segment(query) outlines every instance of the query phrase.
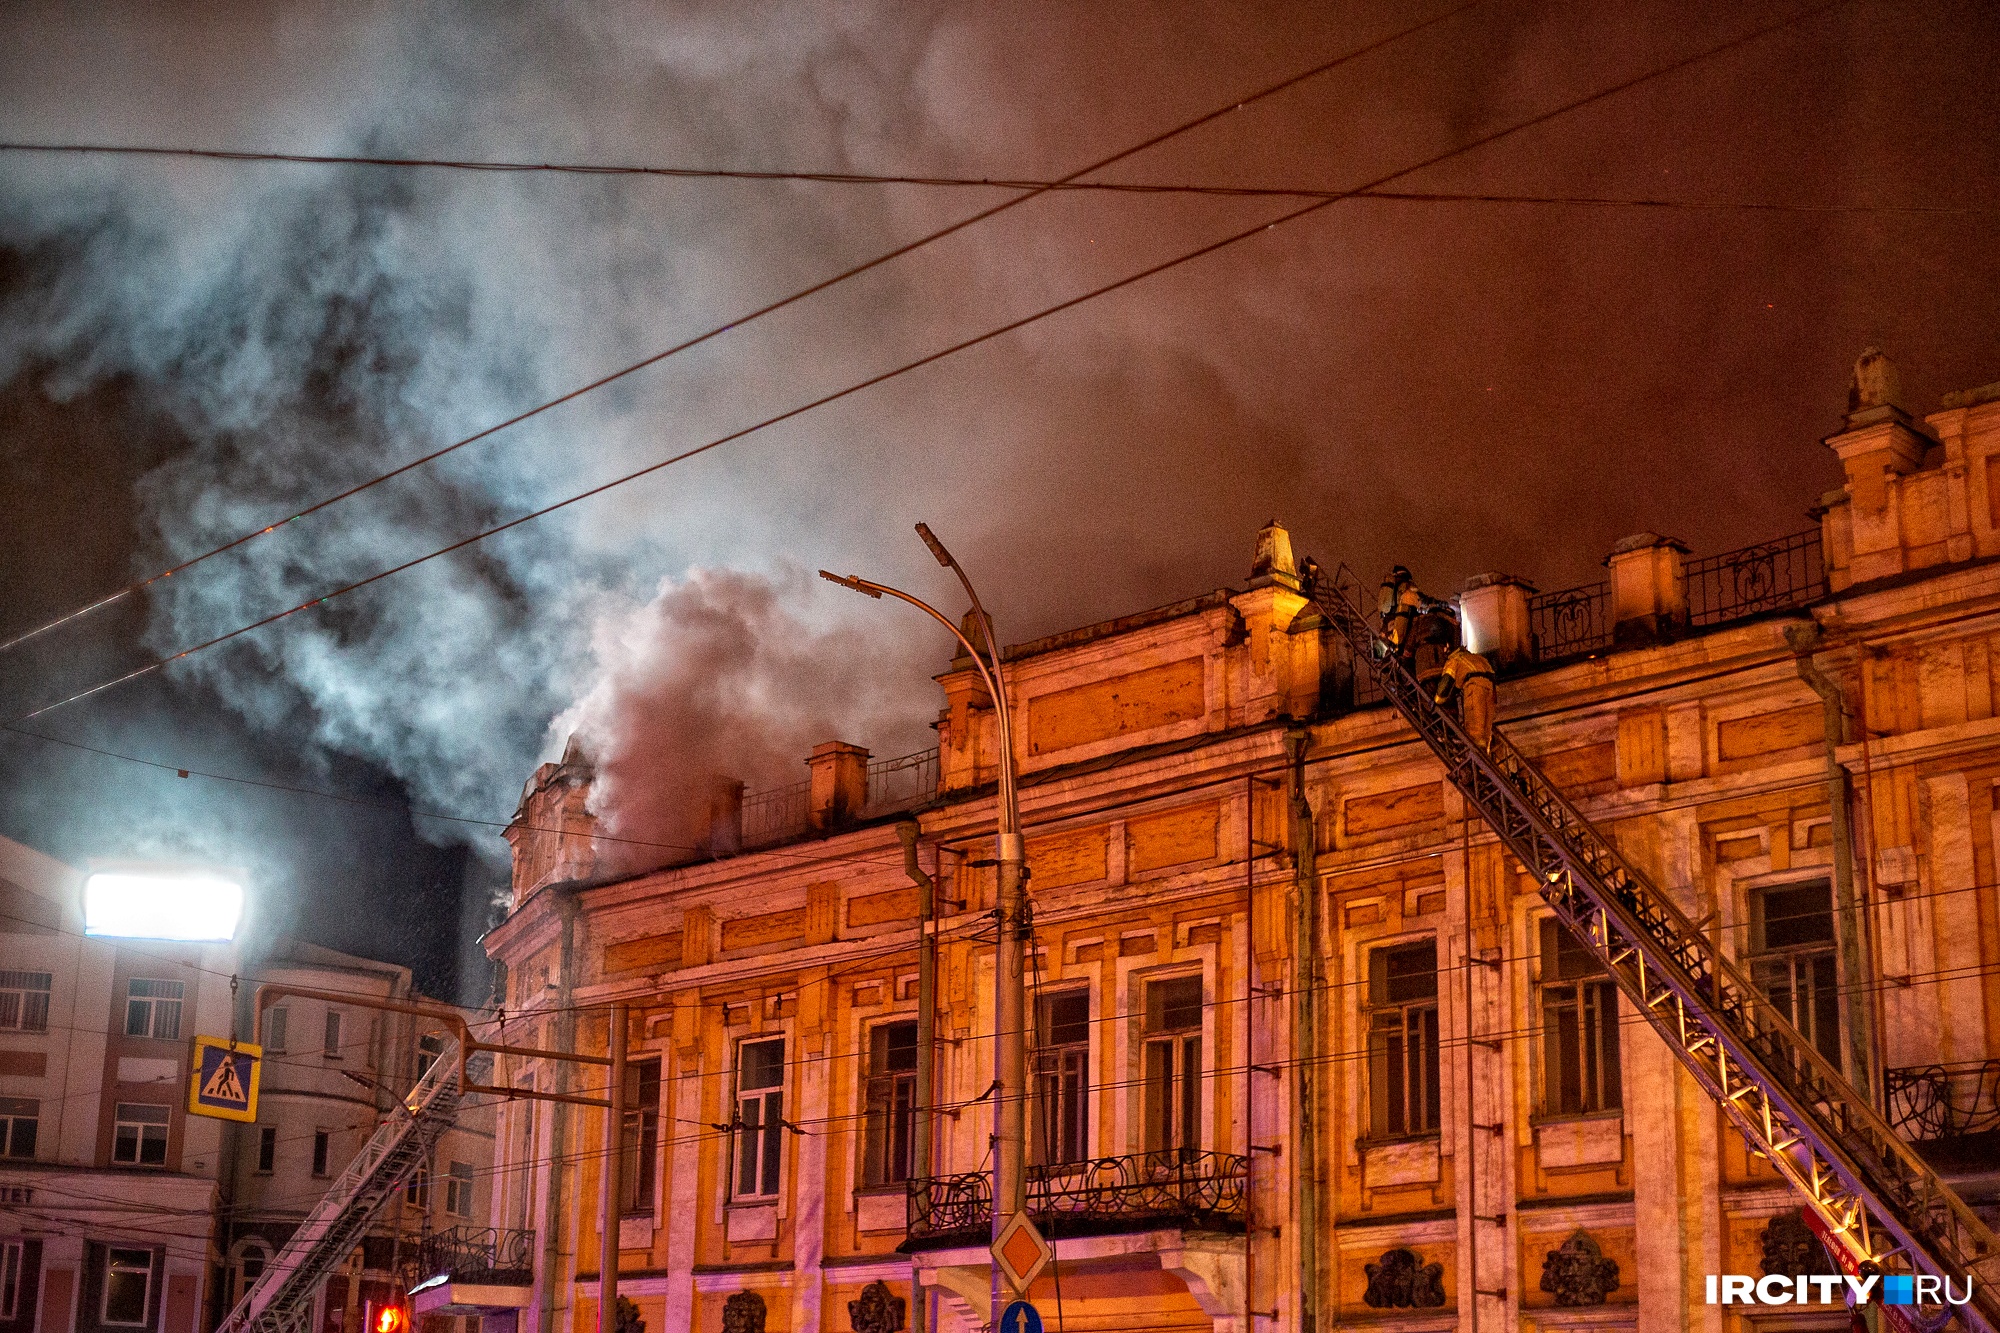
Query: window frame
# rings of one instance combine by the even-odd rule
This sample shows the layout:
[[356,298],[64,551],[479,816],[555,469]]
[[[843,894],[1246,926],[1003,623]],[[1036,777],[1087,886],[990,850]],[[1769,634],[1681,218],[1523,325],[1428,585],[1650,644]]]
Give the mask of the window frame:
[[[1147,976],[1142,983],[1143,1007],[1140,1013],[1141,1132],[1143,1153],[1160,1163],[1192,1161],[1203,1149],[1205,1109],[1205,1031],[1208,1008],[1208,986],[1202,971]],[[1172,1024],[1164,992],[1167,987],[1192,982],[1199,998],[1192,1023]],[[1156,992],[1162,995],[1156,1016],[1154,1000]]]
[[331,1177],[330,1164],[332,1153],[332,1131],[325,1129],[315,1129],[311,1175],[319,1180]]
[[[111,1160],[113,1165],[164,1169],[168,1167],[172,1122],[172,1106],[168,1104],[146,1103],[114,1103],[114,1112]],[[134,1156],[128,1160],[120,1156],[122,1132],[129,1125],[135,1132],[132,1138]],[[146,1149],[151,1137],[147,1131],[158,1129],[158,1161],[146,1161]],[[126,1112],[142,1110],[158,1113],[160,1118],[132,1118]]]
[[[1841,1010],[1837,912],[1831,878],[1821,873],[1748,887],[1746,904],[1751,948],[1743,955],[1743,965],[1758,993],[1795,1027],[1810,1046],[1844,1074],[1848,1065]],[[1826,891],[1826,937],[1771,945],[1768,934],[1767,901],[1771,896],[1818,886]],[[1765,982],[1769,971],[1784,968],[1783,998]],[[1823,1042],[1822,1024],[1830,1024]],[[1802,985],[1801,968],[1809,969]]]
[[0,1240],[0,1321],[10,1322],[19,1318],[20,1297],[26,1280],[26,1238],[15,1237]]
[[[1367,1075],[1363,1116],[1367,1127],[1363,1140],[1372,1143],[1404,1142],[1440,1138],[1442,1131],[1441,986],[1437,965],[1438,937],[1433,936],[1374,942],[1364,953],[1367,981],[1361,1020]],[[1430,993],[1392,998],[1388,959],[1399,953],[1413,953],[1420,948],[1429,948],[1432,961]],[[1401,1127],[1394,1124],[1400,1110]],[[1382,963],[1378,978],[1377,959]]]
[[[175,978],[130,977],[126,987],[126,1013],[124,1037],[135,1039],[179,1041],[186,1000],[186,983]],[[134,1016],[139,1010],[136,1006],[142,1006],[147,1017],[142,1030],[134,1031]],[[139,987],[173,987],[171,994],[140,993]],[[163,1017],[171,1014],[171,1024],[163,1023]],[[161,1031],[162,1026],[171,1026],[171,1031]]]
[[256,1163],[254,1174],[263,1175],[274,1175],[278,1130],[276,1126],[259,1126]]
[[0,970],[0,1032],[45,1033],[48,1029],[48,1017],[52,994],[53,973],[19,970]]
[[[107,1243],[103,1249],[104,1257],[100,1280],[99,1323],[104,1326],[145,1328],[149,1326],[153,1303],[154,1278],[158,1268],[158,1252],[151,1248],[116,1246]],[[147,1261],[141,1293],[141,1311],[138,1320],[112,1319],[110,1312],[114,1273],[119,1271],[116,1256],[121,1255],[145,1254]]]
[[330,1007],[325,1011],[322,1048],[321,1052],[323,1060],[343,1061],[344,1015],[338,1008]]
[[266,1055],[286,1053],[289,1033],[289,1010],[287,1006],[280,1005],[272,1008],[266,1013],[264,1020],[262,1049]]
[[[867,1045],[862,1057],[866,1060],[862,1089],[863,1124],[857,1178],[861,1191],[903,1187],[913,1173],[915,1161],[915,1093],[917,1068],[922,1056],[917,1044],[918,1021],[910,1016],[879,1019],[865,1028]],[[907,1049],[896,1043],[893,1033],[907,1028],[909,1039]],[[907,1069],[896,1066],[903,1048],[910,1052]]]
[[[1091,1052],[1094,1029],[1092,989],[1087,985],[1061,985],[1034,997],[1034,1047],[1030,1055],[1030,1122],[1028,1130],[1028,1158],[1030,1165],[1050,1168],[1076,1165],[1091,1160]],[[1081,1000],[1084,1032],[1081,1040],[1054,1041],[1053,1009],[1056,1005]],[[1053,1117],[1048,1113],[1052,1104],[1057,1108]]]
[[[1579,940],[1574,949],[1563,949],[1562,940],[1576,937],[1558,917],[1547,915],[1536,919],[1535,1011],[1539,1023],[1537,1035],[1536,1123],[1622,1115],[1622,1053],[1619,994],[1615,980]],[[1574,1034],[1578,1107],[1563,1106],[1563,1078],[1569,1062],[1565,1055],[1565,1038]],[[1582,970],[1564,970],[1564,959],[1581,954],[1585,962]],[[1559,1032],[1558,1024],[1568,1015],[1572,1025],[1568,1033]]]
[[620,1211],[623,1216],[653,1216],[658,1175],[660,1101],[663,1094],[663,1059],[655,1054],[628,1061],[626,1068],[626,1103],[620,1141],[621,1151],[625,1154]]
[[[34,1161],[39,1144],[40,1099],[29,1097],[0,1097],[0,1161]],[[27,1152],[16,1152],[17,1140],[21,1137],[20,1128],[27,1125]]]
[[468,1220],[472,1218],[475,1204],[476,1182],[476,1169],[471,1163],[452,1160],[448,1164],[446,1176],[445,1211],[449,1216]]
[[[782,1139],[787,1037],[781,1035],[745,1037],[737,1043],[732,1079],[733,1091],[728,1199],[732,1202],[764,1204],[775,1201],[782,1193],[784,1158]],[[772,1084],[743,1085],[745,1052],[751,1047],[777,1046],[776,1082]],[[754,1160],[757,1192],[743,1189],[745,1170]],[[754,1101],[757,1115],[755,1122],[745,1122],[744,1109]]]

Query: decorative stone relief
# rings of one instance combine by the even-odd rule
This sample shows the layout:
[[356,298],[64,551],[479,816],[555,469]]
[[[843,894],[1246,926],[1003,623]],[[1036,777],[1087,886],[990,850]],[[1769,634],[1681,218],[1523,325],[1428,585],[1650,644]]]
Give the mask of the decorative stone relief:
[[1842,1271],[1828,1254],[1820,1240],[1804,1222],[1802,1210],[1796,1209],[1772,1217],[1761,1237],[1763,1274],[1795,1277],[1810,1275],[1837,1275]]
[[636,1303],[620,1295],[617,1300],[616,1310],[615,1333],[646,1333],[646,1327]]
[[1368,1283],[1362,1299],[1371,1308],[1433,1308],[1445,1304],[1442,1265],[1437,1263],[1424,1264],[1418,1254],[1406,1248],[1392,1248],[1382,1255],[1380,1262],[1365,1264]]
[[859,1298],[847,1304],[852,1333],[899,1333],[905,1326],[905,1300],[892,1294],[886,1283],[877,1281],[864,1287]]
[[1620,1286],[1619,1267],[1616,1261],[1604,1258],[1597,1242],[1580,1228],[1557,1249],[1546,1252],[1540,1286],[1542,1291],[1553,1295],[1557,1306],[1591,1306],[1604,1304],[1610,1293]]
[[751,1291],[739,1291],[728,1298],[724,1305],[722,1320],[723,1333],[764,1333],[767,1314],[765,1302],[760,1295]]

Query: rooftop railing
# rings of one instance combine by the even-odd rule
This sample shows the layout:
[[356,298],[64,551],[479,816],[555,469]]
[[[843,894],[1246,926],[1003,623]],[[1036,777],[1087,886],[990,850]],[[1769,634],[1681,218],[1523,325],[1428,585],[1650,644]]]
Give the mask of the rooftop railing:
[[1807,605],[1825,596],[1828,590],[1819,528],[1813,528],[1771,541],[1685,563],[1685,572],[1690,626],[1704,628],[1767,612]]
[[[939,751],[933,748],[896,757],[871,761],[867,767],[867,799],[860,813],[863,818],[886,814],[910,807],[935,795],[938,783]],[[803,834],[810,825],[810,780],[744,794],[743,801],[742,845],[745,849],[766,846]]]

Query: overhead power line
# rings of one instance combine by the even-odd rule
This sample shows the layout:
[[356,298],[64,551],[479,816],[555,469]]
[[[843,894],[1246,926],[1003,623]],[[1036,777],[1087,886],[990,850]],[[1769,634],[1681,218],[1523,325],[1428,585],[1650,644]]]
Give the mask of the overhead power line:
[[1478,5],[1483,0],[1466,0],[1455,7],[1351,50],[1093,162],[1045,186],[1023,187],[1017,196],[974,213],[727,322],[721,324],[368,479],[312,503],[285,518],[247,532],[0,642],[0,653],[121,600],[141,590],[413,470],[540,415],[799,302],[1072,182],[1260,102],[1443,22]]
[[[659,460],[655,462],[338,587],[316,597],[272,613],[0,722],[7,729],[133,680],[257,630],[637,480],[963,352],[1327,208],[1341,199],[1316,200],[1000,325]],[[1652,81],[1842,7],[1849,0],[1827,1],[1481,136],[1355,187],[1360,190],[1380,187]]]
[[1192,182],[1120,181],[816,170],[771,170],[577,162],[548,162],[355,155],[126,144],[0,142],[0,153],[177,158],[229,163],[424,169],[499,174],[540,174],[850,185],[1247,198],[1333,199],[1358,198],[1417,203],[1478,203],[1710,211],[1836,214],[1977,215],[2000,212],[2000,203],[1938,204],[1812,203],[1672,198],[1653,196],[1373,190],[1345,191],[1321,187],[1207,184]]

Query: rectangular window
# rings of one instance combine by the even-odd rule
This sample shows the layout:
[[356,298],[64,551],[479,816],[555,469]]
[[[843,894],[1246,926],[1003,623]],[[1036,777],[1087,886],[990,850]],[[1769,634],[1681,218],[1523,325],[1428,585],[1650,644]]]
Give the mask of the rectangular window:
[[661,1089],[661,1061],[654,1058],[629,1062],[626,1069],[625,1108],[622,1143],[626,1157],[622,1177],[624,1193],[622,1211],[633,1214],[649,1214],[653,1211],[657,1168],[659,1112]]
[[166,1165],[170,1108],[166,1105],[121,1103],[115,1106],[113,1161],[119,1164],[151,1166]]
[[1037,998],[1030,1137],[1030,1161],[1038,1166],[1081,1162],[1088,1156],[1088,1122],[1089,992],[1081,989]]
[[1843,1068],[1831,888],[1826,880],[1764,889],[1752,899],[1754,955],[1751,960],[1752,981],[1819,1053],[1839,1068]]
[[148,1321],[153,1274],[154,1252],[147,1249],[112,1248],[108,1250],[102,1302],[101,1322],[108,1325],[144,1326]]
[[25,1256],[25,1244],[20,1241],[0,1242],[0,1321],[11,1321],[18,1318]]
[[1618,1109],[1622,1106],[1617,989],[1595,957],[1560,920],[1545,918],[1540,927],[1543,1088],[1542,1111],[1547,1116],[1581,1115]]
[[438,1034],[427,1034],[419,1038],[416,1067],[416,1079],[420,1082],[427,1076],[444,1050],[445,1040],[443,1036]]
[[427,1167],[418,1166],[406,1185],[406,1195],[411,1205],[421,1209],[429,1209],[429,1197],[430,1175]]
[[52,974],[44,972],[16,971],[0,971],[0,1030],[9,1031],[46,1032],[52,979]]
[[256,1171],[260,1174],[269,1174],[274,1171],[277,1140],[277,1127],[266,1126],[259,1129]]
[[475,1175],[472,1164],[454,1161],[449,1164],[446,1198],[446,1211],[454,1217],[470,1218],[473,1212]]
[[39,1116],[39,1099],[0,1097],[0,1157],[16,1159],[32,1159],[35,1155],[38,1138]]
[[1190,1160],[1199,1149],[1201,1116],[1202,1036],[1203,989],[1201,976],[1187,976],[1152,982],[1146,986],[1146,1030],[1144,1057],[1146,1151],[1182,1161]]
[[910,1177],[912,1166],[916,1071],[918,1060],[917,1025],[913,1020],[878,1025],[870,1031],[862,1177],[863,1188],[902,1183]]
[[282,1005],[271,1009],[265,1016],[263,1049],[268,1054],[283,1054],[287,1048],[289,1010]]
[[313,1141],[312,1174],[317,1177],[326,1177],[329,1173],[330,1141],[331,1135],[328,1130],[315,1130]]
[[329,1009],[325,1016],[323,1048],[324,1059],[337,1060],[342,1059],[342,1014],[336,1010]]
[[738,1047],[737,1094],[735,1124],[736,1146],[733,1197],[746,1199],[775,1197],[779,1191],[783,1102],[784,1041],[778,1040],[746,1041]]
[[1435,940],[1376,950],[1370,956],[1370,988],[1367,1020],[1370,1093],[1370,1132],[1376,1138],[1412,1137],[1438,1134],[1440,1121],[1438,990]]
[[129,981],[125,1035],[132,1037],[148,1037],[156,1039],[177,1040],[180,1035],[181,1014],[185,985],[180,981],[136,978]]

